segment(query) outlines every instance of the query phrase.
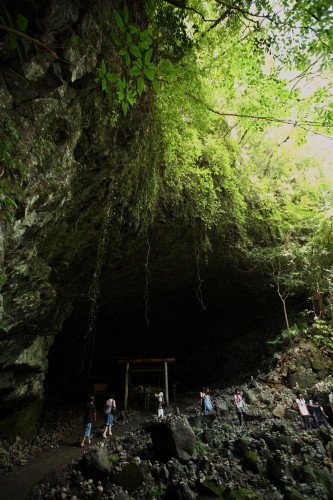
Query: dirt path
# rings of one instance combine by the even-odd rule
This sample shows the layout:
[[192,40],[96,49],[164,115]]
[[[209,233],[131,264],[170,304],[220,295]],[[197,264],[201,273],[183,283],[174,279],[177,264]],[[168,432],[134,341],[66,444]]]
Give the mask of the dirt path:
[[[76,445],[82,435],[82,428],[79,429],[70,436],[57,448],[51,449],[33,458],[24,466],[18,466],[9,474],[0,478],[0,500],[25,500],[29,498],[29,494],[33,485],[41,481],[47,474],[55,472],[61,472],[61,469],[71,461],[79,458],[89,447],[87,444],[83,449]],[[113,429],[113,436],[121,435],[137,426],[142,422],[148,418],[147,414],[137,414],[130,423],[122,425],[115,425]],[[98,436],[92,439],[92,445],[103,440],[98,433]],[[98,419],[96,429],[103,426],[103,421]]]

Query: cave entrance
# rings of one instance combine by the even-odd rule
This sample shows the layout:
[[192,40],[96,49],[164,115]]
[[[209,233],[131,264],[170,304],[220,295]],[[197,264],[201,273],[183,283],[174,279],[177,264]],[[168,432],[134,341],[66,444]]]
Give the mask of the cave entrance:
[[167,406],[169,403],[169,387],[168,364],[176,362],[174,358],[155,358],[151,359],[140,358],[142,359],[119,360],[118,363],[121,364],[125,364],[125,377],[124,400],[124,409],[127,410],[128,408],[129,388],[130,376],[138,374],[143,377],[164,373],[165,401]]

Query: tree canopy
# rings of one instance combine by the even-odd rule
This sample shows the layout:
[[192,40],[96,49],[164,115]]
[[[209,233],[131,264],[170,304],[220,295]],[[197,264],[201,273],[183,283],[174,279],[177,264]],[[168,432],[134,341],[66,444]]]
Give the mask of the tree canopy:
[[175,1],[150,1],[150,30],[154,43],[154,62],[159,86],[155,96],[155,114],[163,131],[163,178],[168,187],[173,205],[182,204],[191,220],[200,221],[206,229],[214,228],[224,239],[265,267],[284,302],[289,295],[302,288],[312,297],[315,314],[322,314],[319,295],[331,303],[332,277],[332,185],[333,159],[331,151],[332,141],[332,31],[333,9],[329,1],[241,1]]

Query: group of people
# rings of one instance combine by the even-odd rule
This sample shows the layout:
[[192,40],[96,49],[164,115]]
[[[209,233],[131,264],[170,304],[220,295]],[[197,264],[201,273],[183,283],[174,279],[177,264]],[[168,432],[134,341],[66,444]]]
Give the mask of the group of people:
[[[97,414],[94,396],[91,396],[84,409],[84,416],[83,420],[84,426],[84,433],[83,438],[80,445],[84,447],[87,438],[89,445],[91,442],[91,434],[92,426],[93,422],[96,422],[96,418]],[[108,436],[112,435],[113,417],[114,413],[116,409],[116,403],[114,398],[114,394],[110,394],[105,404],[104,409],[104,429],[102,437],[105,438]]]
[[[328,427],[330,427],[328,420],[328,416],[325,412],[323,407],[318,400],[318,397],[314,394],[312,390],[307,390],[305,398],[300,390],[296,392],[296,402],[301,416],[303,420],[305,430],[311,430],[310,416],[312,420],[314,427],[317,428],[321,425]],[[333,414],[333,387],[331,393],[329,396],[330,407]]]
[[214,407],[210,396],[210,389],[207,387],[203,387],[200,392],[200,400],[199,404],[201,409],[201,411],[207,411],[209,412],[214,411]]
[[[329,428],[328,417],[318,399],[312,390],[307,390],[304,398],[301,391],[296,392],[296,403],[304,423],[305,430],[311,430],[310,416],[312,420],[314,427],[318,428],[321,424]],[[82,448],[85,444],[86,438],[91,444],[91,431],[93,422],[96,422],[96,411],[95,398],[91,396],[84,409],[84,434],[81,443]],[[110,394],[104,406],[104,417],[105,415],[104,425],[103,438],[112,435],[113,417],[116,407],[116,402],[114,398],[114,394]],[[209,387],[203,387],[200,392],[200,400],[199,404],[202,412],[211,412],[217,409],[211,399]],[[245,406],[240,389],[236,388],[234,396],[234,403],[240,426],[245,424],[244,415]],[[163,405],[164,401],[164,395],[163,390],[161,387],[155,395],[157,402],[157,416],[163,419],[164,415]],[[333,387],[329,397],[329,403],[333,415]],[[150,392],[147,391],[149,395],[145,407],[148,407],[149,403]]]
[[[80,444],[83,448],[85,444],[86,439],[90,445],[91,441],[91,431],[93,422],[96,422],[96,418],[97,414],[94,396],[91,396],[86,404],[84,408],[84,416],[83,420],[84,426],[84,434]],[[116,408],[116,402],[114,398],[114,394],[110,394],[104,406],[104,429],[102,437],[106,439],[107,437],[112,435],[112,428],[114,421],[114,415]],[[164,396],[163,389],[159,388],[158,392],[154,394],[157,401],[157,413],[158,417],[163,418],[164,414],[163,403],[164,405]],[[145,395],[145,408],[148,408],[150,395],[150,386]]]
[[[199,404],[201,411],[206,412],[216,411],[216,405],[212,402],[210,394],[210,389],[207,387],[203,387],[200,392],[200,399]],[[245,424],[244,416],[243,412],[245,407],[244,401],[241,395],[241,391],[237,388],[235,392],[234,399],[234,404],[236,409],[236,413],[238,417],[240,425]]]

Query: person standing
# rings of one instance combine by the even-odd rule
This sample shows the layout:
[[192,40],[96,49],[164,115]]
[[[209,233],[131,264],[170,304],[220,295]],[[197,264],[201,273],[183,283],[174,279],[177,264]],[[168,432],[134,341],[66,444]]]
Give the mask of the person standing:
[[201,412],[202,411],[204,410],[203,403],[205,395],[205,391],[206,389],[207,388],[203,387],[200,392],[199,394],[200,398],[199,404]]
[[236,388],[235,394],[234,397],[234,403],[236,408],[236,412],[239,420],[240,425],[241,425],[245,424],[244,413],[243,415],[244,407],[245,407],[243,399],[241,395],[241,392],[239,388]]
[[110,394],[109,399],[106,401],[104,409],[105,419],[105,426],[103,434],[103,438],[107,438],[107,434],[112,436],[113,416],[113,412],[115,411],[116,407],[116,403],[114,398],[114,394]]
[[160,417],[163,418],[164,416],[163,404],[164,400],[164,396],[162,388],[160,388],[158,393],[155,393],[155,398],[157,399],[158,405],[157,413],[159,418]]
[[209,412],[213,411],[213,407],[210,396],[210,392],[209,388],[206,388],[203,400],[203,411],[207,411]]
[[84,447],[86,438],[88,439],[88,444],[92,443],[91,442],[91,437],[92,421],[96,422],[96,416],[95,397],[91,396],[84,409],[84,434],[83,438],[81,442],[81,447]]
[[323,425],[326,427],[331,427],[329,423],[328,422],[328,416],[325,412],[324,408],[318,401],[317,406],[317,415],[319,423],[319,425]]
[[317,416],[318,407],[318,403],[317,398],[316,398],[311,390],[307,390],[307,397],[305,398],[305,402],[308,410],[310,414],[313,419],[315,428],[319,428],[318,414]]
[[309,413],[305,399],[304,399],[302,394],[299,390],[296,394],[296,403],[298,407],[299,411],[304,423],[304,426],[305,430],[310,430],[310,424]]

